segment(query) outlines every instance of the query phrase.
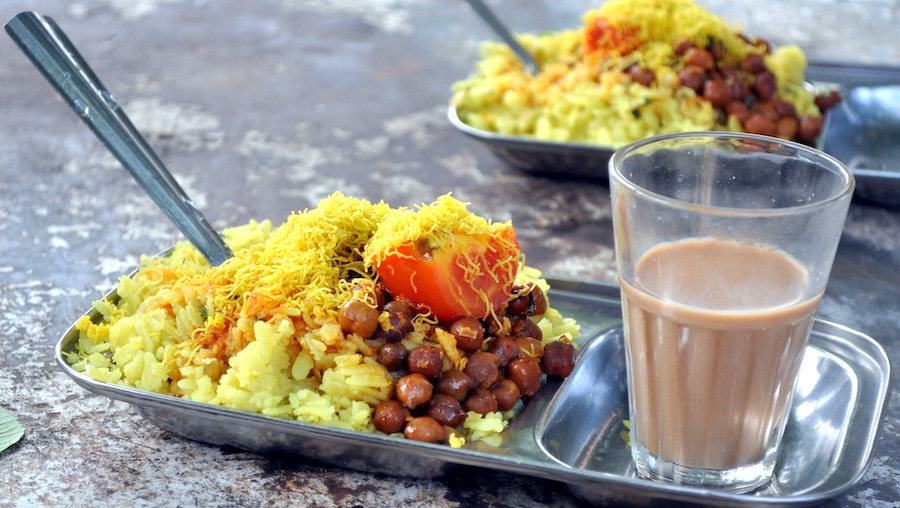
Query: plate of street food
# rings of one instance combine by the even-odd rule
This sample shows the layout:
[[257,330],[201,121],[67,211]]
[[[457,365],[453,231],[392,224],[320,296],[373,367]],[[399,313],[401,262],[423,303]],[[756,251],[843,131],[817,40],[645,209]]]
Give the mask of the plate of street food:
[[[538,62],[538,72],[529,72],[505,43],[483,41],[480,56],[471,75],[454,83],[447,118],[461,132],[481,142],[513,169],[552,176],[606,180],[608,158],[617,148],[646,137],[678,132],[727,130],[775,136],[822,148],[850,166],[858,177],[857,196],[881,203],[896,204],[900,181],[896,158],[884,153],[884,146],[895,146],[900,127],[896,117],[882,113],[897,110],[889,98],[891,87],[850,86],[837,82],[810,82],[807,75],[809,63],[805,53],[798,45],[776,45],[738,30],[733,24],[691,0],[613,0],[583,14],[582,25],[569,30],[518,35],[519,42]],[[900,72],[877,68],[879,83],[892,76],[900,83]],[[871,143],[873,127],[879,129],[878,142]],[[847,68],[841,76],[863,77]]]

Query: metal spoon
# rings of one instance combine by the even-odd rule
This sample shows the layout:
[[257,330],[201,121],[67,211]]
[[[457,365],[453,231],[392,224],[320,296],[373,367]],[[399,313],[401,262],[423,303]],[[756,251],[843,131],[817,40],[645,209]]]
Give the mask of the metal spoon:
[[51,18],[31,12],[21,12],[4,25],[8,33],[44,76],[158,205],[214,267],[232,256],[231,251],[188,196],[97,77],[64,33]]
[[514,52],[522,62],[527,72],[532,75],[536,74],[539,68],[538,63],[530,52],[521,45],[512,33],[488,5],[481,0],[466,0],[475,11]]

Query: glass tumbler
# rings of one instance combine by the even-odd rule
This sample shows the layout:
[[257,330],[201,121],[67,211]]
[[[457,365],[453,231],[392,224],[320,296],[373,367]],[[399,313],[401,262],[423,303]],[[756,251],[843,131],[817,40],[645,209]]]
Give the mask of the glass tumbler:
[[622,296],[627,365],[632,453],[639,476],[659,481],[736,492],[749,492],[771,481],[799,369],[816,310],[828,280],[855,183],[851,172],[840,161],[811,147],[775,138],[738,133],[703,132],[657,136],[626,146],[612,156],[609,167],[616,255]]

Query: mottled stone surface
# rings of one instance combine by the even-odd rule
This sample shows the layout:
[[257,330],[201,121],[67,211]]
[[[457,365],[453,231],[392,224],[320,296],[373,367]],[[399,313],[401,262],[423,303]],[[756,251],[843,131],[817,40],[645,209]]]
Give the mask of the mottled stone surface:
[[[447,0],[76,0],[5,0],[0,6],[3,21],[27,8],[53,17],[65,30],[216,228],[264,218],[279,223],[292,211],[310,207],[333,190],[403,206],[424,202],[451,191],[485,217],[514,221],[529,263],[554,276],[613,283],[614,277],[608,188],[602,184],[533,177],[511,171],[481,146],[457,133],[444,119],[450,83],[466,75],[477,56],[477,41],[493,37],[464,2]],[[66,328],[145,253],[157,252],[182,237],[68,108],[6,36],[0,38],[0,404],[27,428],[22,442],[0,454],[0,506],[279,506],[578,506],[563,484],[468,467],[436,480],[410,480],[282,460],[185,440],[148,424],[129,405],[86,393],[54,366],[54,345]],[[899,364],[900,210],[854,203],[821,314],[874,336]],[[779,2],[715,2],[706,3],[774,42],[800,42],[813,58],[900,63],[900,49],[893,37],[900,13],[898,0]],[[860,483],[825,506],[893,507],[900,496],[900,397],[893,397],[871,467]],[[509,24],[524,32],[574,27],[593,0],[529,2],[497,0]]]

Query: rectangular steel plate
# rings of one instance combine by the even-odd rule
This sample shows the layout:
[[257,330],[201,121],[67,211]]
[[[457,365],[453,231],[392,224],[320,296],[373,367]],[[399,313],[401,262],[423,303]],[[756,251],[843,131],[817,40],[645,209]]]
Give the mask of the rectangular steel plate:
[[[720,506],[792,506],[816,503],[842,492],[858,481],[868,467],[889,395],[891,368],[884,350],[871,338],[844,327],[818,319],[802,367],[802,379],[799,383],[774,486],[751,494],[739,495],[661,484],[635,478],[626,444],[621,435],[623,419],[627,418],[627,389],[625,385],[619,292],[617,287],[550,279],[552,305],[581,324],[580,357],[574,373],[564,382],[550,380],[503,432],[499,447],[475,441],[457,449],[380,435],[341,430],[219,407],[99,382],[71,369],[63,354],[73,352],[78,334],[70,328],[56,344],[56,361],[79,385],[94,393],[132,404],[148,421],[175,434],[214,445],[227,445],[264,454],[299,456],[346,468],[413,477],[437,477],[458,465],[478,466],[565,482],[575,494],[593,502],[678,500]],[[594,397],[594,404],[583,404],[585,397]]]
[[[846,164],[856,176],[856,196],[868,202],[891,206],[900,205],[900,100],[900,85],[896,86],[858,87],[843,90],[844,101],[826,115],[826,122],[817,147]],[[603,181],[608,179],[608,161],[616,149],[608,146],[548,141],[528,137],[504,135],[474,128],[460,121],[455,107],[450,105],[447,118],[456,129],[482,143],[493,153],[513,169],[528,173],[559,178],[564,177]]]

